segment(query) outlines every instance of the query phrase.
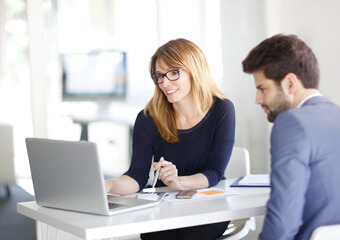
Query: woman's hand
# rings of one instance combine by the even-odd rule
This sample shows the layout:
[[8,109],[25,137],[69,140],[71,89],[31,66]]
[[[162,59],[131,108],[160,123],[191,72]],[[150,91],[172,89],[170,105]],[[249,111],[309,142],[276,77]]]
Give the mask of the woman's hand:
[[108,193],[119,195],[127,195],[135,193],[139,191],[139,186],[137,181],[130,177],[126,175],[123,175],[115,179],[109,179],[105,181],[105,188],[107,193]]
[[107,180],[106,179],[105,184],[106,193],[110,193],[111,189],[111,186],[110,181]]
[[209,183],[207,177],[201,173],[194,174],[189,176],[178,176],[178,171],[176,166],[171,162],[164,160],[161,161],[153,163],[153,169],[154,171],[160,168],[160,170],[158,178],[159,179],[166,185],[170,188],[174,190],[191,190],[198,189],[207,188],[209,187]]
[[174,190],[181,190],[180,178],[178,175],[178,171],[175,165],[171,162],[164,160],[161,161],[153,163],[153,169],[156,170],[159,168],[160,168],[158,179],[159,179],[166,185],[170,188]]

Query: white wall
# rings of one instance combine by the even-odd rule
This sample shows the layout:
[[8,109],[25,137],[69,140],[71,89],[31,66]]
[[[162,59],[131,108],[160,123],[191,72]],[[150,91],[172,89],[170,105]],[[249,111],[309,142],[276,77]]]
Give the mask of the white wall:
[[221,0],[221,7],[222,35],[223,63],[223,70],[224,74],[223,81],[223,89],[234,103],[236,114],[236,128],[235,145],[247,148],[250,152],[251,168],[251,173],[261,173],[269,171],[269,156],[268,141],[269,125],[265,115],[260,107],[255,105],[255,90],[252,76],[243,73],[241,63],[251,49],[260,41],[266,37],[265,8],[265,2],[261,0],[241,0],[237,1],[229,0]]
[[339,21],[340,1],[334,0],[240,0],[236,1],[230,0],[221,0],[222,37],[224,82],[223,87],[234,103],[236,108],[236,145],[243,146],[249,149],[251,160],[251,171],[255,173],[270,171],[269,164],[270,160],[269,151],[269,137],[271,126],[267,121],[266,117],[260,107],[255,105],[255,90],[252,76],[243,73],[241,63],[251,49],[264,39],[278,33],[295,34],[306,42],[313,50],[319,61],[321,75],[320,84],[320,91],[336,103],[340,105],[340,77],[337,71],[340,67],[340,38]]
[[313,50],[319,62],[321,75],[320,82],[320,89],[322,93],[340,105],[340,76],[337,70],[340,69],[340,63],[339,59],[340,53],[340,31],[339,27],[340,17],[340,1],[334,0],[268,0],[268,26],[268,34],[271,35],[282,32],[288,34],[296,34],[306,42]]

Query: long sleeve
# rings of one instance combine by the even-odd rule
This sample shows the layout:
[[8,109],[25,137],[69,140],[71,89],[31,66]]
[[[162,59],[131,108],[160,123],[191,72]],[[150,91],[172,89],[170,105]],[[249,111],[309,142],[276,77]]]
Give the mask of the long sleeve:
[[308,134],[299,121],[291,114],[287,112],[279,115],[275,121],[271,136],[271,158],[272,164],[271,179],[271,194],[270,199],[267,204],[267,213],[262,232],[260,236],[260,240],[285,240],[292,239],[296,236],[303,221],[303,211],[305,203],[305,195],[308,187],[310,175],[309,163],[310,145]]
[[135,122],[133,134],[132,155],[131,163],[129,170],[125,174],[135,179],[138,183],[141,190],[146,186],[148,179],[155,147],[155,142],[156,140],[154,136],[157,135],[158,132],[148,118],[144,114],[142,110],[138,115]]
[[211,122],[212,125],[215,125],[213,138],[206,166],[202,172],[207,178],[209,182],[209,187],[217,185],[224,175],[224,173],[230,158],[234,144],[235,126],[235,112],[233,104],[229,101],[225,101],[223,105],[220,108],[215,117],[215,123]]

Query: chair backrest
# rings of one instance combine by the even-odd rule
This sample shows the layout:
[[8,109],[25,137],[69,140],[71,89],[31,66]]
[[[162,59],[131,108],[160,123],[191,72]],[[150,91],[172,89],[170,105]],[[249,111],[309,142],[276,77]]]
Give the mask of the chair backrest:
[[335,224],[337,225],[333,225],[321,226],[319,227],[314,230],[310,239],[311,240],[339,240],[340,238],[340,224]]
[[228,164],[224,175],[225,175],[226,178],[237,178],[241,176],[249,175],[250,173],[250,164],[249,153],[247,149],[245,148],[238,147],[234,147]]
[[13,136],[13,130],[11,125],[0,123],[0,185],[4,184],[6,185],[14,182],[15,180],[14,167],[14,163]]

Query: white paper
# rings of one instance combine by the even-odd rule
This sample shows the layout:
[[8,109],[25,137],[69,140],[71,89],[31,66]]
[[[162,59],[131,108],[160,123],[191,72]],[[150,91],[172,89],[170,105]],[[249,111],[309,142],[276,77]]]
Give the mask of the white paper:
[[253,174],[245,176],[244,177],[239,183],[239,185],[270,185],[270,179],[269,174]]

